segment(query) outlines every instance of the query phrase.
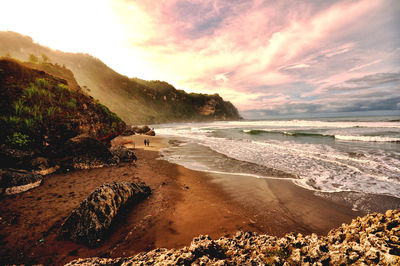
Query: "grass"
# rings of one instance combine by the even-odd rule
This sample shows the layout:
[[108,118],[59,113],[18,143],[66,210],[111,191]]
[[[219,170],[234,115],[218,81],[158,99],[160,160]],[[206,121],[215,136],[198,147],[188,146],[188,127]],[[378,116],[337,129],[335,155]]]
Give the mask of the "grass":
[[[16,81],[15,84],[7,85],[2,95],[8,98],[2,99],[6,104],[2,106],[2,111],[0,115],[0,144],[6,144],[7,146],[19,148],[41,148],[43,145],[44,135],[54,139],[53,143],[60,145],[66,140],[80,133],[82,124],[97,123],[96,128],[100,127],[97,131],[93,131],[94,136],[100,139],[110,137],[121,131],[125,128],[124,122],[114,113],[109,110],[106,106],[95,102],[92,98],[78,90],[71,90],[65,83],[57,82],[56,78],[41,78],[33,79],[31,83],[27,85],[26,80],[20,84]],[[10,71],[19,71],[23,73],[28,73],[27,78],[37,73],[29,73],[29,70],[19,62],[13,61],[14,65],[11,64]]]

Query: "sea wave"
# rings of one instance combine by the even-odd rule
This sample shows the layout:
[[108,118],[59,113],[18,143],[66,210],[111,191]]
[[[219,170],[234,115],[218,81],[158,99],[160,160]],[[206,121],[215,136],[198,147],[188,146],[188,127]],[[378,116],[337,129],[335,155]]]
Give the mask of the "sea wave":
[[315,133],[301,132],[279,131],[274,130],[274,131],[254,129],[250,130],[243,130],[243,134],[244,133],[252,135],[269,134],[281,134],[286,136],[301,137],[324,137],[333,138],[338,140],[353,141],[378,142],[387,142],[400,143],[400,138],[391,137],[383,136],[370,136],[348,135],[335,135]]
[[400,138],[387,137],[379,136],[354,136],[338,135],[334,135],[335,139],[341,140],[352,141],[356,141],[375,142],[387,142],[400,143]]
[[301,120],[272,120],[268,121],[238,121],[220,122],[216,122],[215,125],[227,127],[248,127],[257,126],[264,127],[262,126],[273,127],[297,127],[301,128],[305,127],[312,128],[350,128],[354,127],[377,128],[400,128],[400,122],[396,121],[376,121],[372,122],[354,121],[323,121]]

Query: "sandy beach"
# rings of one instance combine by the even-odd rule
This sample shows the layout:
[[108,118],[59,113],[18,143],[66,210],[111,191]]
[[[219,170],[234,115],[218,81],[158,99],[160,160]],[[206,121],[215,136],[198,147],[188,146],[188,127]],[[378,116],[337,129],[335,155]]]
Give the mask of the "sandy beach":
[[[285,180],[261,179],[243,176],[209,174],[191,170],[175,164],[159,159],[158,149],[168,146],[168,139],[158,137],[138,136],[116,138],[112,144],[135,145],[135,153],[138,159],[136,163],[124,163],[118,166],[54,174],[46,177],[42,185],[25,193],[0,199],[0,257],[2,263],[19,264],[23,263],[62,264],[77,258],[97,256],[104,257],[119,257],[128,256],[156,248],[178,248],[188,245],[193,238],[201,234],[208,234],[214,238],[234,234],[237,230],[252,231],[279,236],[289,232],[326,234],[329,230],[342,224],[363,213],[354,211],[349,207],[314,195],[312,191],[300,188]],[[91,249],[64,239],[59,234],[60,225],[75,207],[100,185],[114,181],[142,181],[151,187],[153,193],[150,197],[119,216],[112,228],[110,235],[101,247]],[[144,138],[150,139],[150,147],[144,146]]]

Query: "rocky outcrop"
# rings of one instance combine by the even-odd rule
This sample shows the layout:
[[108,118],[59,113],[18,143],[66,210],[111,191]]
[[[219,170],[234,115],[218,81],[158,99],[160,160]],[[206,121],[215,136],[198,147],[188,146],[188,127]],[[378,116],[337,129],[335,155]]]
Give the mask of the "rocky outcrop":
[[121,145],[118,146],[115,146],[110,149],[110,150],[113,155],[118,157],[120,162],[130,162],[138,160],[133,151],[134,150]]
[[114,156],[110,151],[103,143],[99,141],[94,138],[86,136],[77,136],[67,141],[63,149],[65,150],[66,159],[63,164],[63,167],[66,168],[70,167],[76,169],[80,169],[99,168],[101,167],[115,165],[119,163],[118,157]]
[[151,130],[147,125],[145,125],[141,127],[137,126],[132,126],[131,129],[134,133],[139,134],[145,134]]
[[79,207],[75,209],[62,225],[62,233],[68,238],[76,242],[82,243],[92,247],[98,246],[105,239],[113,221],[122,208],[133,205],[144,199],[152,193],[149,187],[144,185],[138,185],[134,183],[124,182],[119,183],[114,182],[109,184],[105,184],[96,189],[87,199],[82,202]]
[[36,187],[41,184],[43,179],[42,175],[32,173],[32,172],[24,170],[12,169],[2,170],[0,181],[0,187],[4,194],[8,195],[20,193]]
[[301,265],[305,264],[314,265],[346,265],[350,264],[361,265],[400,265],[400,210],[390,210],[383,214],[370,214],[353,220],[350,225],[344,224],[340,227],[329,232],[326,237],[319,237],[315,234],[304,236],[300,234],[288,234],[284,237],[280,238],[248,232],[239,232],[232,238],[223,237],[217,240],[213,240],[208,236],[201,236],[193,240],[190,246],[177,250],[158,249],[145,253],[141,253],[133,257],[112,259],[104,258],[87,258],[73,261],[68,265],[131,265],[188,265],[192,264],[199,265]]

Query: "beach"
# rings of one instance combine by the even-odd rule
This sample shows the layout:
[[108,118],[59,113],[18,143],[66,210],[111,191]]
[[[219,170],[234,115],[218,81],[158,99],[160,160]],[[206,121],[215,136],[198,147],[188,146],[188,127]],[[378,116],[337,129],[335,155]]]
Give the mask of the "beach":
[[[295,185],[287,179],[265,179],[249,176],[200,172],[160,159],[159,149],[167,147],[171,141],[167,138],[136,136],[120,137],[113,141],[113,145],[124,142],[126,146],[135,144],[135,153],[138,159],[136,163],[123,163],[113,167],[74,171],[47,176],[41,186],[21,194],[0,198],[0,257],[3,263],[19,264],[23,263],[62,264],[78,258],[93,257],[123,257],[158,248],[179,248],[189,245],[192,239],[201,234],[207,234],[214,238],[235,234],[238,230],[251,231],[278,236],[291,232],[306,234],[316,233],[322,235],[343,223],[349,223],[353,218],[365,214],[361,211],[354,211],[351,206],[343,202],[326,197],[316,196],[314,192]],[[91,248],[63,239],[59,231],[61,224],[74,208],[99,186],[112,181],[123,181],[144,182],[151,187],[152,195],[144,201],[120,214],[112,227],[109,237],[100,247]],[[144,137],[150,139],[150,147],[143,146]]]

